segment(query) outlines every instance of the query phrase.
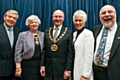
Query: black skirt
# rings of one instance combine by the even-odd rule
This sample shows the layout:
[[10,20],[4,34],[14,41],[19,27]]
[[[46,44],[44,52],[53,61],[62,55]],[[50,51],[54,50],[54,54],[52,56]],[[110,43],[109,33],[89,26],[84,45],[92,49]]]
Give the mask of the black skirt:
[[35,51],[34,55],[31,59],[27,60],[23,60],[22,63],[22,78],[21,76],[22,80],[43,80],[43,78],[40,74],[40,63],[41,51],[40,44],[35,44]]

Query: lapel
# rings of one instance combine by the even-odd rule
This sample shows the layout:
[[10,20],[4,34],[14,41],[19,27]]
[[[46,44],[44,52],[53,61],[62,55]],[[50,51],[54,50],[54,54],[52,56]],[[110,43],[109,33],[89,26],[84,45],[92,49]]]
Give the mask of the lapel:
[[59,38],[63,33],[65,29],[66,28],[62,26],[60,33],[57,38]]
[[[54,28],[52,26],[51,33],[52,39],[53,37],[53,30]],[[48,33],[47,34],[49,34],[49,30],[48,28]],[[50,35],[48,35],[48,36],[49,36]]]
[[117,30],[114,38],[112,48],[111,49],[109,61],[110,61],[113,56],[114,55],[116,50],[117,50],[117,48],[120,44],[120,23],[117,23],[118,27],[117,25]]
[[102,25],[97,25],[99,26],[96,26],[93,32],[95,40],[94,47],[94,51],[95,53],[96,46],[97,36],[99,35],[101,28],[102,30]]
[[73,44],[76,40],[77,32],[76,30],[73,34]]
[[99,34],[101,29],[102,29],[102,25],[98,25],[95,29],[94,34],[95,40]]
[[13,28],[14,40],[13,44],[14,46],[17,39],[18,35],[17,33],[18,31],[17,32],[16,28],[13,27]]
[[0,27],[0,37],[2,41],[7,48],[7,49],[11,50],[11,46],[10,43],[7,33],[8,32],[4,29],[6,28],[2,25]]

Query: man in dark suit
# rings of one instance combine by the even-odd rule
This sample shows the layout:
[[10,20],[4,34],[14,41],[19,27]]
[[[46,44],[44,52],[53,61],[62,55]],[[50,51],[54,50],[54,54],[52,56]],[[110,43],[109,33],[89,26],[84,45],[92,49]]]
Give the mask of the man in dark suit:
[[[115,8],[111,5],[106,5],[102,7],[99,14],[102,25],[99,25],[95,27],[94,32],[94,36],[96,41],[95,42],[95,46],[96,46],[95,48],[94,63],[93,67],[94,71],[94,80],[120,80],[120,23],[117,23],[116,20],[116,12]],[[97,56],[100,51],[101,51],[102,45],[101,48],[99,48],[102,34],[105,29],[109,32],[103,35],[106,35],[107,34],[107,38],[106,36],[103,41],[106,39],[107,39],[106,44],[103,45],[107,45],[102,49],[103,53],[103,54],[98,57]]]
[[[45,31],[44,45],[43,56],[42,54],[41,65],[41,70],[40,68],[41,75],[45,77],[45,80],[60,80],[67,79],[69,78],[71,74],[72,64],[73,57],[72,48],[72,31],[67,28],[62,26],[62,24],[64,20],[64,15],[63,11],[59,10],[55,10],[57,11],[54,11],[53,16],[54,26],[53,28],[51,27]],[[57,35],[57,39],[56,37]]]
[[18,28],[14,27],[15,23],[16,24],[18,17],[18,12],[14,10],[8,10],[4,15],[4,24],[0,25],[0,80],[13,80],[15,73],[15,69],[14,56],[15,44],[18,37],[18,35],[20,31]]

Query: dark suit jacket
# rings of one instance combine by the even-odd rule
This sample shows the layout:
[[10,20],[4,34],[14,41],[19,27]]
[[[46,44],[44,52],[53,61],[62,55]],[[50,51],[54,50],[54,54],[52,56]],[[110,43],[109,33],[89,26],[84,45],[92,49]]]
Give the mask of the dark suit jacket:
[[[117,29],[114,39],[110,53],[110,55],[108,63],[108,74],[109,80],[120,80],[120,23],[117,23],[118,27],[117,25]],[[99,25],[95,27],[94,32],[95,42],[96,40],[96,39],[99,33],[102,28],[102,25]]]
[[20,31],[19,29],[14,27],[13,29],[14,35],[14,43],[12,49],[11,47],[7,33],[4,26],[2,25],[0,25],[0,77],[3,76],[7,76],[14,73],[15,71],[14,55],[15,45],[16,41],[18,37],[18,35]]
[[[55,52],[54,53],[51,49],[51,45],[54,43],[50,40],[49,35],[49,30],[48,28],[45,32],[44,41],[44,48],[42,57],[41,62],[41,66],[45,66],[46,72],[46,76],[48,76],[52,74],[58,78],[63,78],[63,75],[65,70],[70,71],[71,71],[72,65],[72,59],[73,61],[72,57],[73,59],[72,47],[73,43],[72,42],[72,31],[70,30],[68,30],[64,36],[65,37],[60,38],[62,39],[56,43],[58,46],[58,50]],[[62,27],[60,34],[58,37],[64,32],[65,28],[66,27]],[[52,31],[54,30],[51,30],[51,34],[52,36]]]

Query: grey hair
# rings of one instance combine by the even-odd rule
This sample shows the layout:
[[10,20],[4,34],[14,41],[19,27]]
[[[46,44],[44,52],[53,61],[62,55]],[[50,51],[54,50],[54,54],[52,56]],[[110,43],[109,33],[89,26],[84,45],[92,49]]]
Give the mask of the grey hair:
[[6,16],[8,14],[16,14],[18,16],[17,19],[19,18],[19,15],[17,11],[15,10],[9,10],[3,15]]
[[87,19],[87,14],[82,10],[78,10],[74,13],[73,18],[73,22],[75,19],[75,17],[82,17],[86,23]]
[[113,7],[114,12],[116,13],[116,10],[114,6],[110,5],[105,5],[100,9],[99,16],[101,13],[101,11],[104,7],[109,6]]
[[40,26],[41,22],[37,15],[30,15],[26,20],[26,24],[25,22],[26,26],[28,26],[30,21],[36,19],[38,22]]

